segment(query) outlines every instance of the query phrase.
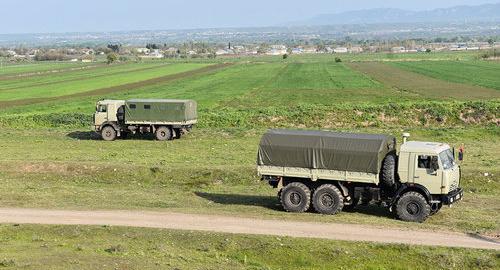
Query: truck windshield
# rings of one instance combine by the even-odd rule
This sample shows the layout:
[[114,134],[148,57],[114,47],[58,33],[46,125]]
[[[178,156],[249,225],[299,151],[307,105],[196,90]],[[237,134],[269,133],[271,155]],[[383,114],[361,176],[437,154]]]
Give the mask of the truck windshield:
[[450,149],[447,149],[439,154],[439,156],[441,160],[443,168],[444,170],[449,169],[453,167],[456,164],[455,159]]

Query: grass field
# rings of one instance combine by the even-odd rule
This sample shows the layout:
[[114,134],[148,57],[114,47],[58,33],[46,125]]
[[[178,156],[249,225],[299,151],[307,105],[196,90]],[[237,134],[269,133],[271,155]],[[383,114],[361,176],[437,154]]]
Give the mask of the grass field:
[[146,70],[142,70],[127,74],[118,74],[101,77],[65,82],[55,83],[48,86],[46,85],[41,85],[16,89],[0,91],[0,100],[7,101],[12,100],[34,98],[51,97],[74,94],[104,88],[142,81],[159,77],[201,68],[205,64],[184,64],[170,65],[154,69]]
[[[461,184],[467,191],[465,201],[430,218],[423,224],[410,224],[396,220],[387,210],[376,206],[360,207],[357,211],[331,216],[325,216],[312,213],[294,214],[282,211],[275,191],[266,182],[260,182],[256,172],[255,158],[260,135],[264,130],[248,130],[220,131],[208,129],[197,130],[181,140],[164,143],[151,140],[151,136],[143,138],[135,136],[128,140],[120,140],[110,143],[99,140],[89,132],[69,131],[4,131],[0,133],[1,150],[4,155],[0,161],[0,168],[4,175],[0,179],[6,192],[0,199],[0,204],[6,206],[78,209],[142,209],[250,216],[260,218],[275,218],[289,220],[314,220],[326,222],[340,222],[344,220],[353,223],[429,228],[436,229],[447,223],[446,228],[464,232],[479,232],[494,235],[499,229],[499,215],[491,215],[498,206],[498,166],[500,159],[498,155],[498,132],[495,128],[453,129],[432,129],[423,131],[416,129],[407,129],[415,140],[445,141],[453,145],[465,143],[468,155],[463,163],[464,179],[469,179]],[[345,130],[356,131],[399,134],[399,128],[383,129]],[[490,205],[479,206],[482,200],[490,201]],[[490,177],[480,177],[485,172],[489,172]]]
[[[497,74],[500,69],[499,62],[453,61],[436,61],[472,58],[472,54],[423,54],[345,55],[342,63],[332,62],[334,55],[316,55],[292,56],[285,60],[275,57],[227,60],[234,64],[220,64],[222,59],[189,63],[157,61],[73,69],[73,63],[24,66],[10,73],[0,70],[0,138],[0,206],[69,209],[131,209],[243,216],[270,219],[352,223],[407,228],[457,231],[495,237],[500,233],[499,194],[500,98]],[[210,268],[274,269],[318,268],[329,269],[337,267],[382,269],[397,268],[499,268],[498,256],[495,252],[464,249],[284,238],[278,241],[275,237],[236,235],[137,228],[78,226],[0,225],[0,246],[0,266],[44,268]],[[363,206],[330,217],[313,213],[294,214],[283,211],[273,189],[256,175],[256,152],[261,133],[273,127],[395,134],[399,138],[402,131],[410,131],[412,139],[445,142],[456,147],[461,143],[465,143],[466,155],[462,164],[465,198],[451,209],[443,209],[422,224],[400,222],[386,209],[375,205]],[[159,142],[148,136],[133,135],[129,139],[105,142],[89,131],[95,101],[103,98],[124,99],[139,98],[194,99],[198,101],[199,122],[193,131],[178,141]],[[428,70],[441,70],[440,75],[427,74]],[[464,72],[449,73],[462,67]]]
[[214,59],[204,59],[200,58],[190,59],[171,59],[168,61],[177,62],[183,62],[187,61],[198,62],[262,62],[266,63],[279,62],[293,63],[316,62],[335,62],[336,58],[338,58],[344,62],[377,61],[415,61],[430,60],[437,61],[450,60],[454,61],[459,60],[473,60],[477,52],[434,52],[430,53],[370,53],[348,54],[291,54],[284,60],[282,55],[274,56],[241,56],[236,57],[232,56],[219,56]]
[[88,66],[84,69],[70,70],[65,70],[47,74],[43,76],[37,74],[29,76],[29,75],[17,77],[13,76],[9,78],[0,79],[2,87],[0,91],[15,88],[20,88],[38,85],[46,85],[59,82],[72,81],[83,79],[93,78],[111,75],[119,73],[130,73],[136,71],[147,69],[152,69],[165,66],[166,65],[171,65],[167,63],[136,63],[132,64],[102,65]]
[[[500,98],[500,92],[494,88],[481,87],[468,84],[457,83],[449,82],[397,68],[391,64],[385,63],[371,62],[369,63],[348,63],[350,67],[387,85],[394,87],[403,92],[407,92],[418,95],[419,97],[428,99],[430,98],[440,100],[488,100]],[[461,78],[464,82],[469,76],[473,77],[474,75],[463,72],[456,75],[455,78]],[[499,80],[491,77],[488,81],[494,84]],[[423,64],[419,62],[411,62],[417,67]],[[493,66],[498,68],[499,63],[487,63]],[[424,61],[424,65],[428,63]]]
[[41,63],[31,64],[27,64],[9,65],[5,66],[0,69],[0,77],[6,77],[6,75],[18,74],[25,73],[32,73],[43,72],[51,70],[56,70],[76,68],[80,68],[88,66],[95,66],[97,63],[90,63],[68,62],[51,62],[45,63]]
[[9,268],[58,269],[182,269],[357,269],[411,269],[415,268],[436,269],[450,268],[479,269],[494,269],[500,266],[497,255],[494,251],[459,248],[428,247],[405,245],[392,245],[283,237],[260,236],[159,229],[113,227],[107,226],[80,226],[0,225],[1,238],[0,253],[3,257],[0,261],[0,266]]
[[500,90],[500,76],[498,76],[498,63],[482,61],[426,61],[424,62],[413,63],[405,62],[390,62],[391,65],[427,76],[446,81],[480,86]]

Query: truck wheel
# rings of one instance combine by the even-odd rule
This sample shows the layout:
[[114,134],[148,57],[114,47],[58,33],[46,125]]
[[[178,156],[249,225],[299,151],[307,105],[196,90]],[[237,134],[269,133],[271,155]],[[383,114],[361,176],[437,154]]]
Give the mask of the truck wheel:
[[112,141],[116,139],[116,134],[117,134],[115,129],[111,126],[106,126],[102,129],[101,133],[101,137],[102,135],[103,140],[108,141]]
[[170,140],[172,134],[170,128],[169,128],[165,126],[162,126],[156,129],[156,136],[157,140],[162,141]]
[[320,213],[325,214],[331,215],[336,214],[341,211],[344,205],[343,203],[344,199],[340,192],[338,188],[333,185],[329,184],[324,184],[315,190],[313,197],[313,205],[316,211]]
[[311,193],[309,188],[305,185],[299,182],[292,182],[283,188],[281,194],[280,200],[285,210],[289,212],[303,212],[308,210],[310,206],[311,197]]
[[404,221],[413,222],[418,222],[420,223],[426,220],[430,213],[430,206],[425,199],[420,193],[416,192],[407,192],[401,196],[401,197],[398,201],[396,206],[397,214],[400,219]]
[[390,152],[384,159],[382,165],[382,171],[380,179],[381,185],[387,187],[393,187],[396,181],[396,153],[394,152]]
[[443,204],[441,203],[433,203],[435,204],[431,204],[430,209],[430,213],[429,215],[431,216],[437,213],[441,208]]

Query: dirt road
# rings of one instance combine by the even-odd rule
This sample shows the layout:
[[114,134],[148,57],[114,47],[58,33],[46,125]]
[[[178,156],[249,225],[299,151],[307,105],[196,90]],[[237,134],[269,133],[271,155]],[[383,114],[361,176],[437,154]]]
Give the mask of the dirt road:
[[472,235],[452,232],[437,232],[421,230],[398,228],[386,228],[358,225],[330,223],[281,221],[275,220],[265,220],[213,215],[191,214],[143,211],[85,211],[63,210],[51,210],[12,208],[0,208],[0,223],[11,223],[81,225],[107,225],[163,228],[249,234],[256,234],[345,240],[424,245],[463,247],[500,250],[500,243],[495,241]]

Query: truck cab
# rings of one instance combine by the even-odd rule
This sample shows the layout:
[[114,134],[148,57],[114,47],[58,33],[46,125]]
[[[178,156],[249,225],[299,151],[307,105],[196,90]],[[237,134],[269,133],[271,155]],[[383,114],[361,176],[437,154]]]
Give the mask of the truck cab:
[[96,105],[96,110],[94,114],[94,121],[93,130],[99,131],[105,122],[118,122],[117,112],[119,107],[125,104],[125,101],[121,100],[100,100]]
[[461,174],[459,165],[457,165],[452,148],[448,145],[444,143],[412,141],[403,144],[400,148],[398,167],[398,172],[401,183],[405,183],[411,186],[420,186],[425,188],[431,196],[431,201],[440,206],[442,204],[451,204],[455,200],[461,199],[461,195],[459,195],[457,189],[460,183]]

